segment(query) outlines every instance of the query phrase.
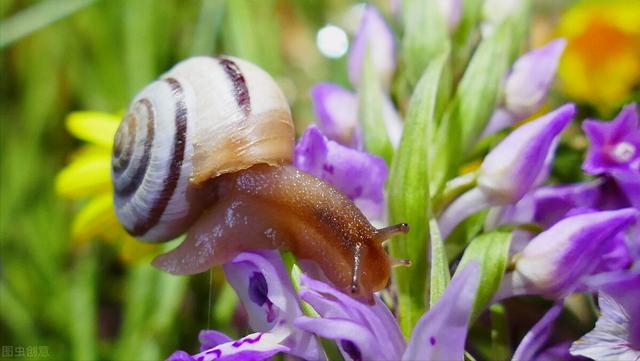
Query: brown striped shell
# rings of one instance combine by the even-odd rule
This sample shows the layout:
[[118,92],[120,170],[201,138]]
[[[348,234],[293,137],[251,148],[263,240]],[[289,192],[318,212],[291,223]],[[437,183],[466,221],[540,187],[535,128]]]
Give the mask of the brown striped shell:
[[135,97],[116,134],[112,160],[112,174],[116,212],[119,220],[128,232],[140,239],[153,242],[169,240],[185,232],[198,216],[213,201],[208,181],[222,174],[235,172],[261,163],[275,165],[290,163],[294,141],[294,128],[286,99],[273,79],[259,67],[243,60],[230,57],[195,57],[180,62],[159,79],[146,87]]

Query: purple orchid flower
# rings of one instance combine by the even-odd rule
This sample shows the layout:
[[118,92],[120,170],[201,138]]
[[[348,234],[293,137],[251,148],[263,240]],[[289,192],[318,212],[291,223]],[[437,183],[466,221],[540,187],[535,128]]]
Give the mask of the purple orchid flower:
[[[285,352],[309,360],[326,360],[326,355],[314,335],[295,328],[292,324],[296,318],[302,315],[299,302],[286,269],[277,251],[254,251],[241,253],[230,262],[224,265],[224,270],[228,280],[238,295],[248,315],[250,327],[258,332],[234,341],[230,340],[223,334],[216,331],[203,331],[200,336],[204,348],[198,355],[190,356],[195,360],[262,360],[280,352]],[[179,351],[170,356],[169,360],[189,360],[185,352]]]
[[506,274],[496,299],[525,294],[539,294],[551,296],[560,296],[567,295],[583,285],[584,278],[598,269],[602,264],[598,261],[604,253],[611,252],[616,246],[616,236],[625,229],[638,220],[639,212],[632,208],[618,210],[597,212],[571,216],[562,220],[547,230],[535,237],[515,259],[515,271]]
[[470,315],[479,281],[478,263],[471,263],[455,276],[437,304],[419,320],[408,344],[404,341],[397,322],[387,307],[376,295],[374,305],[370,306],[359,303],[348,296],[323,283],[303,276],[302,283],[307,287],[301,293],[301,297],[313,307],[322,317],[316,318],[302,316],[295,321],[296,326],[324,337],[336,340],[345,359],[350,360],[417,360],[462,359]]
[[594,175],[608,175],[614,178],[631,203],[640,210],[640,131],[637,107],[635,103],[624,107],[612,122],[604,122],[593,120],[586,120],[583,124],[583,129],[589,139],[591,145],[588,150],[587,155],[582,167],[586,173]]
[[343,146],[324,137],[317,127],[312,125],[305,132],[298,142],[295,148],[294,165],[304,171],[330,183],[355,202],[365,215],[371,219],[378,219],[382,216],[384,209],[384,187],[388,174],[388,168],[382,158],[360,151]]
[[605,122],[594,120],[586,120],[583,124],[583,129],[589,139],[591,145],[587,153],[586,159],[583,164],[583,169],[587,174],[598,175],[611,172],[613,170],[620,170],[627,171],[631,170],[640,171],[640,129],[638,123],[638,114],[636,104],[631,104],[624,107],[615,119],[610,122]]
[[363,146],[363,141],[358,121],[358,100],[356,94],[335,84],[327,83],[321,83],[314,86],[311,90],[311,95],[318,126],[328,138],[341,144],[356,149],[361,150]]
[[356,33],[348,59],[348,73],[351,83],[355,86],[359,86],[362,70],[367,53],[369,52],[374,65],[386,90],[389,88],[396,64],[396,54],[394,37],[391,30],[378,10],[373,6],[367,5],[363,13],[360,25]]
[[[364,145],[362,131],[358,118],[358,99],[355,93],[332,83],[320,83],[312,88],[311,93],[314,111],[319,127],[328,138],[341,144],[354,149],[362,150]],[[390,142],[394,148],[398,147],[402,135],[403,123],[392,102],[386,94],[382,94],[382,115]]]
[[517,122],[529,116],[539,109],[544,101],[555,76],[560,57],[566,45],[566,39],[557,39],[540,48],[532,50],[518,58],[504,81],[504,98],[502,102],[502,106],[495,111],[483,133],[483,137],[489,135],[511,126]]
[[552,159],[558,136],[571,120],[575,112],[575,105],[567,104],[551,112],[516,129],[494,148],[484,159],[479,171],[477,181],[477,187],[472,189],[454,201],[440,216],[439,223],[441,232],[444,238],[453,230],[455,226],[470,215],[482,209],[500,205],[513,204],[519,201],[528,192],[542,183],[545,179]]
[[[640,321],[637,317],[640,312],[640,305],[639,301],[640,293],[640,272],[635,277],[627,280],[623,292],[628,294],[627,298],[635,298],[634,309],[622,304],[613,296],[603,292],[599,294],[598,301],[602,313],[596,324],[594,329],[572,344],[570,351],[572,355],[579,355],[591,358],[595,360],[640,360],[640,342],[637,338],[640,327]],[[631,312],[635,312],[635,320],[633,317]],[[634,328],[636,333],[634,340]]]

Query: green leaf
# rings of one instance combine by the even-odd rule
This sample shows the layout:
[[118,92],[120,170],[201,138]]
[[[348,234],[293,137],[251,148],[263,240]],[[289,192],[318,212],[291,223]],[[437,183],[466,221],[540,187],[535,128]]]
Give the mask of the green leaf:
[[70,290],[69,296],[73,310],[73,321],[69,325],[74,359],[79,360],[94,360],[98,359],[97,348],[97,337],[96,333],[97,327],[96,292],[95,287],[97,279],[97,254],[93,247],[87,247],[83,251],[78,260],[73,273],[73,281]]
[[358,91],[358,106],[359,118],[363,125],[364,129],[363,133],[365,146],[368,151],[372,153],[381,156],[390,165],[393,155],[393,149],[391,145],[383,117],[382,106],[382,86],[369,51],[367,51],[362,71],[362,81]]
[[124,1],[124,43],[125,47],[124,54],[128,84],[128,91],[131,96],[138,92],[158,75],[156,67],[154,29],[154,17],[156,7],[153,0]]
[[495,231],[494,232],[483,234],[473,240],[467,248],[459,264],[458,269],[462,269],[472,260],[478,261],[481,265],[480,287],[478,289],[472,315],[472,319],[478,316],[483,309],[491,300],[498,288],[505,272],[509,255],[509,247],[511,239],[511,233]]
[[413,86],[428,64],[443,52],[449,48],[449,36],[447,22],[443,15],[441,8],[437,0],[404,0],[403,5],[404,35],[402,41],[402,52],[407,74],[407,79]]
[[17,41],[30,34],[64,18],[89,5],[96,0],[49,0],[47,1],[42,1],[1,22],[0,25],[0,49],[1,49]]
[[392,256],[401,259],[410,259],[413,264],[409,267],[399,267],[394,269],[394,277],[399,293],[399,313],[401,328],[408,337],[415,324],[425,311],[427,268],[427,255],[428,221],[430,216],[429,186],[428,181],[428,165],[429,141],[434,121],[438,91],[448,54],[444,53],[431,63],[421,78],[411,99],[401,141],[392,165],[389,183],[389,209],[392,223],[408,222],[411,228],[408,234],[399,236],[390,242],[390,252]]
[[222,22],[225,11],[225,2],[218,0],[202,0],[201,8],[194,32],[193,42],[191,48],[191,55],[212,55],[216,53],[216,38],[222,27]]
[[497,103],[503,77],[508,68],[512,26],[507,22],[489,37],[481,42],[463,76],[452,101],[449,106],[438,129],[431,138],[435,148],[430,166],[430,181],[433,193],[437,195],[442,189],[446,181],[456,172],[466,153],[470,150],[487,123]]
[[491,324],[491,336],[493,356],[492,360],[499,361],[505,361],[511,359],[509,343],[509,331],[505,308],[502,304],[498,303],[490,306]]
[[430,241],[431,251],[431,264],[430,287],[430,307],[432,307],[440,298],[447,286],[451,278],[450,275],[446,253],[438,227],[436,219],[432,218],[429,222]]

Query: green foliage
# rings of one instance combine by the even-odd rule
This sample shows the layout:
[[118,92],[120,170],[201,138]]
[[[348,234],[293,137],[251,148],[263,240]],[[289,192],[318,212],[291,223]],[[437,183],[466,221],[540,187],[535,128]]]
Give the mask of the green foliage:
[[390,244],[390,252],[392,256],[402,259],[412,259],[412,267],[396,268],[394,272],[394,280],[399,290],[399,315],[403,332],[408,335],[419,318],[425,310],[428,274],[427,267],[428,233],[429,235],[428,221],[430,217],[429,184],[425,180],[429,179],[428,169],[429,145],[424,139],[430,139],[435,119],[438,93],[448,54],[444,53],[431,63],[422,76],[413,95],[405,122],[403,135],[392,165],[389,183],[389,206],[392,223],[408,222],[412,230],[408,234],[396,237]]
[[494,231],[489,233],[482,234],[473,240],[466,249],[457,269],[463,269],[470,261],[479,261],[481,268],[480,283],[482,286],[478,288],[472,314],[472,319],[478,316],[479,314],[490,301],[498,289],[506,269],[509,255],[509,247],[511,240],[511,234],[507,232]]

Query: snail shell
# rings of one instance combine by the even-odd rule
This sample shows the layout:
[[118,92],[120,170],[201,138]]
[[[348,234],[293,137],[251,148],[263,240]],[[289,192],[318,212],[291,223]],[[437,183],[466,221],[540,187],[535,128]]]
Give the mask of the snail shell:
[[272,165],[290,163],[294,141],[294,128],[286,99],[273,79],[264,71],[251,63],[232,57],[194,57],[179,63],[156,81],[147,86],[135,97],[116,134],[112,160],[112,173],[116,214],[127,231],[139,239],[153,242],[169,240],[185,232],[198,215],[214,200],[215,194],[208,185],[210,180],[222,174],[235,172],[262,163]]

